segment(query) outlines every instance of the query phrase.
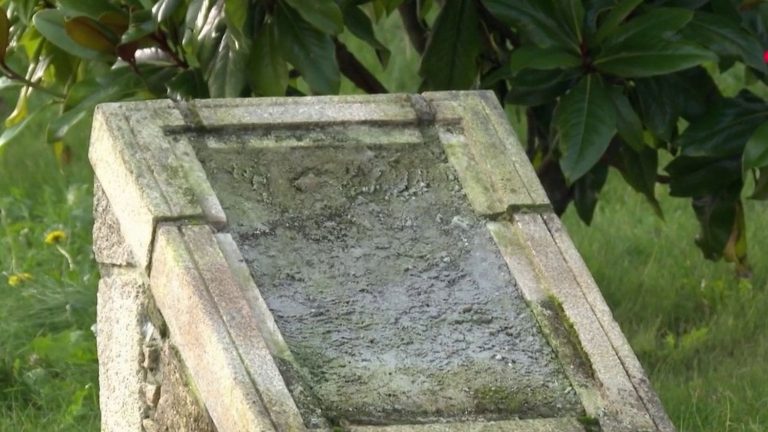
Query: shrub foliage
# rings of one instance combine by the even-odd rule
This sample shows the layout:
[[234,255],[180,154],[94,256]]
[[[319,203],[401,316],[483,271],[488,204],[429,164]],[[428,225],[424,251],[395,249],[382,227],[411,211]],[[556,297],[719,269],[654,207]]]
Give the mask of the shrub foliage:
[[163,97],[190,98],[333,94],[339,92],[342,75],[368,94],[388,91],[339,36],[344,32],[373,48],[384,67],[393,53],[376,36],[377,23],[395,13],[400,16],[402,32],[420,56],[421,90],[492,88],[502,103],[524,107],[527,130],[525,147],[558,213],[573,202],[581,218],[589,224],[610,167],[619,171],[628,185],[646,197],[652,210],[662,214],[654,193],[660,183],[675,196],[689,198],[701,228],[697,243],[707,258],[733,260],[741,271],[748,271],[742,195],[761,200],[768,198],[768,104],[746,88],[731,97],[722,94],[712,77],[713,71],[742,67],[749,82],[764,83],[768,73],[763,46],[768,45],[768,3],[761,0],[165,0],[3,0],[4,14],[0,14],[0,65],[4,95],[17,98],[15,109],[7,116],[0,146],[10,143],[26,128],[42,129],[63,162],[69,151],[62,143],[75,124],[89,121],[93,107],[99,102]]

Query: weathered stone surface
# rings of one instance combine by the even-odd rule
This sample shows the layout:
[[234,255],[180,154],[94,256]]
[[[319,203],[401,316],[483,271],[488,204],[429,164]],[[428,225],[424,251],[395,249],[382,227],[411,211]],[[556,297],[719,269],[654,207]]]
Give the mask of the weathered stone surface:
[[442,92],[412,95],[219,100],[172,103],[163,101],[102,106],[96,113],[90,156],[103,189],[96,189],[95,254],[105,270],[100,290],[99,347],[103,369],[104,430],[274,431],[343,430],[363,432],[518,431],[588,431],[594,418],[605,432],[674,431],[641,368],[572,244],[551,211],[543,189],[491,92]]
[[559,418],[555,419],[547,419],[491,422],[456,423],[437,423],[421,425],[404,425],[380,427],[376,426],[353,426],[349,428],[351,432],[585,432],[584,426],[575,419],[569,418]]
[[92,234],[94,255],[98,263],[102,265],[125,266],[136,266],[136,261],[131,250],[126,244],[121,233],[121,228],[111,208],[108,200],[97,178],[94,184],[94,225]]
[[[319,405],[300,405],[305,412],[321,410],[326,417],[344,418],[353,423],[413,423],[443,419],[537,417],[583,413],[583,409],[568,383],[487,231],[484,222],[467,203],[453,169],[446,161],[439,142],[415,144],[379,144],[376,137],[387,133],[372,127],[367,135],[368,145],[331,145],[252,148],[249,138],[227,140],[236,151],[218,148],[198,152],[210,180],[228,214],[232,232],[295,359],[281,359],[280,367],[290,386],[296,378],[314,393]],[[207,250],[202,243],[191,249]],[[232,170],[248,170],[248,176]],[[205,238],[202,233],[188,238]]]
[[99,106],[94,115],[89,156],[94,171],[109,199],[126,240],[140,266],[145,267],[149,264],[151,243],[155,225],[161,220],[200,219],[221,226],[226,220],[215,197],[205,181],[191,148],[187,142],[174,143],[166,137],[162,126],[181,122],[181,116],[169,101],[156,101],[145,105],[131,104],[104,104]]
[[145,282],[137,270],[119,269],[102,269],[102,278],[99,282],[97,320],[97,344],[99,363],[100,406],[102,423],[102,432],[141,432],[144,415],[144,404],[140,397],[144,382],[143,371],[139,361],[142,351],[142,318],[145,314],[147,290]]
[[[157,405],[151,421],[158,431],[169,432],[175,431],[192,432],[213,432],[217,431],[208,413],[195,396],[191,381],[178,355],[167,341],[162,348],[161,356],[162,386],[157,386],[159,395]],[[150,432],[145,424],[146,432]]]
[[194,377],[196,386],[217,428],[223,431],[257,430],[268,431],[276,430],[274,421],[264,405],[238,353],[198,267],[178,227],[162,224],[158,229],[150,281],[151,289],[158,307],[163,313],[171,335],[189,372]]

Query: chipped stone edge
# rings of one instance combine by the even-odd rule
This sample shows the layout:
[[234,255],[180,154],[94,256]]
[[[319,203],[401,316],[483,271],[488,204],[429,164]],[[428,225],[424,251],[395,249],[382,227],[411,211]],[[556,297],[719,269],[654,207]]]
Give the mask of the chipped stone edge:
[[[223,227],[226,223],[225,215],[200,163],[189,163],[195,153],[188,142],[167,143],[160,121],[167,121],[169,125],[183,125],[183,120],[170,101],[152,101],[144,103],[126,103],[104,104],[97,106],[94,115],[89,152],[89,158],[95,174],[111,203],[116,217],[125,235],[126,241],[138,262],[139,267],[147,270],[150,263],[155,226],[161,221],[185,220],[206,222],[216,227]],[[160,165],[151,157],[160,154],[165,156]],[[132,127],[137,127],[141,131],[133,132]]]

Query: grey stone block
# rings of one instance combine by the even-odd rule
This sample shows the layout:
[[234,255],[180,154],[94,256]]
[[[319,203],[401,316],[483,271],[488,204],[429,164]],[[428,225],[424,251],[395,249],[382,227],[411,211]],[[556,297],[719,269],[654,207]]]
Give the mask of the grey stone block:
[[[99,343],[104,386],[115,394],[101,393],[105,419],[105,430],[276,431],[343,430],[363,432],[518,431],[584,431],[595,420],[605,432],[670,431],[674,429],[595,284],[555,215],[505,115],[491,92],[438,92],[414,95],[252,99],[107,104],[96,111],[90,155],[97,177],[94,239],[96,256],[105,271],[100,290]],[[529,364],[547,371],[549,379],[516,392],[509,389],[531,377]],[[462,335],[473,343],[456,350]],[[477,377],[468,365],[487,367]],[[130,331],[116,336],[119,327]]]

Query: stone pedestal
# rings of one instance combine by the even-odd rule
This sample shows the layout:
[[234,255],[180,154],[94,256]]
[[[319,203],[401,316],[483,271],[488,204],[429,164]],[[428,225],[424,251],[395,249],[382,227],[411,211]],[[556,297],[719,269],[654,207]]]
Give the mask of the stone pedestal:
[[669,431],[674,430],[594,282],[556,216],[492,92],[443,92],[414,95],[218,100],[177,103],[162,101],[102,105],[96,111],[90,155],[97,179],[94,248],[103,272],[99,292],[98,337],[103,431],[408,431]]

